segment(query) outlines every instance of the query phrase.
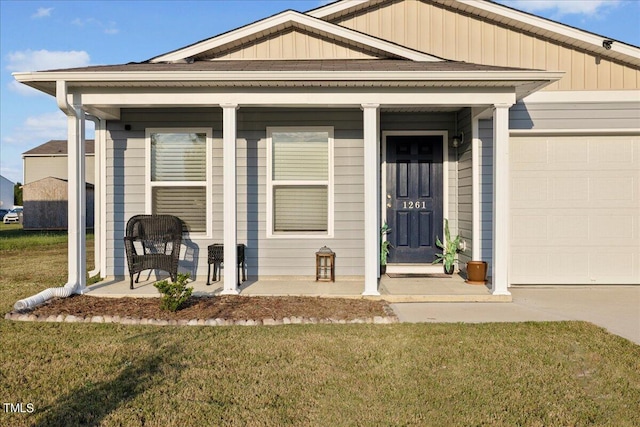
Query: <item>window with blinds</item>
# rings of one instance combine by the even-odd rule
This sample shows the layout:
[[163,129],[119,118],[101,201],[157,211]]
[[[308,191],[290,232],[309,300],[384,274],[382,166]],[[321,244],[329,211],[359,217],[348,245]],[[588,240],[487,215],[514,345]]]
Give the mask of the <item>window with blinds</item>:
[[270,165],[268,181],[271,213],[269,228],[271,235],[304,235],[319,234],[323,236],[330,234],[330,195],[332,176],[332,128],[270,128],[268,132],[269,136],[269,159]]
[[201,233],[207,233],[208,181],[208,144],[211,134],[210,130],[202,129],[195,130],[151,129],[146,131],[149,147],[148,155],[149,163],[148,183],[151,190],[148,199],[153,214],[170,214],[180,218],[188,232]]

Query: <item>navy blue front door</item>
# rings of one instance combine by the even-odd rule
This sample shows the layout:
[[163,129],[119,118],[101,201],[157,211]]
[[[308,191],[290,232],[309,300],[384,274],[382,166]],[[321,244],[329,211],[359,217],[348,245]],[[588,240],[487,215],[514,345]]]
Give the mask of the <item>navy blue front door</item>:
[[387,136],[387,193],[385,197],[387,209],[387,221],[391,229],[388,238],[391,243],[389,262],[396,263],[431,263],[435,258],[435,253],[442,251],[435,246],[436,234],[442,239],[443,209],[443,137],[439,135],[422,135],[418,136]]

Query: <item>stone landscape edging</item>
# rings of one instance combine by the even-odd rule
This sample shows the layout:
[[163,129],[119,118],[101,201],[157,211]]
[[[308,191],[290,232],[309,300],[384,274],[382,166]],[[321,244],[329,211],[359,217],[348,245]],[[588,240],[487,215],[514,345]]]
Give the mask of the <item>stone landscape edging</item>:
[[193,319],[189,320],[183,319],[177,320],[137,318],[106,315],[100,316],[93,316],[57,315],[41,316],[11,311],[5,315],[5,320],[57,323],[108,323],[130,325],[180,326],[257,326],[261,325],[270,326],[297,324],[391,324],[400,322],[397,316],[377,316],[365,318],[358,318],[349,320],[329,318],[308,318],[293,316],[280,319],[267,318],[259,319],[247,319],[231,320],[219,318],[211,319]]

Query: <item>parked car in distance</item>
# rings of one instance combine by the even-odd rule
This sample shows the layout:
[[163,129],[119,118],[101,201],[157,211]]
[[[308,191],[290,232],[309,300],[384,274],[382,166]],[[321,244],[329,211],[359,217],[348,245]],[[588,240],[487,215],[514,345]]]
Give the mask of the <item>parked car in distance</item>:
[[0,209],[0,218],[4,218],[4,217],[8,212],[9,214],[9,209]]
[[20,216],[23,212],[23,208],[21,207],[16,207],[12,209],[9,212],[3,216],[3,223],[6,224],[14,222],[16,222],[16,223],[20,221]]

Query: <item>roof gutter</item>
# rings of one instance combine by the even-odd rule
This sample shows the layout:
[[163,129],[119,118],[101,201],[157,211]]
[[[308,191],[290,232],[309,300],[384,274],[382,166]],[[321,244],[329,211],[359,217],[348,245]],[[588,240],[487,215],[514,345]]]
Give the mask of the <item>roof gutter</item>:
[[202,81],[363,81],[506,81],[559,80],[566,73],[559,71],[532,71],[528,70],[504,71],[383,71],[274,71],[123,71],[55,72],[26,72],[13,74],[17,81],[25,84],[32,83],[57,81],[56,97],[60,108],[66,112],[71,108],[66,98],[67,83],[135,82]]

